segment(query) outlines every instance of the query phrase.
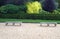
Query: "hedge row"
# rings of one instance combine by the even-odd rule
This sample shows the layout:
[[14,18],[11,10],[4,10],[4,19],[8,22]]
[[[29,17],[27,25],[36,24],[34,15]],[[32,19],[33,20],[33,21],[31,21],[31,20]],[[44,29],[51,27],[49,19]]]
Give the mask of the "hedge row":
[[42,19],[46,20],[44,19],[51,20],[60,20],[60,9],[56,10],[53,12],[40,11],[39,14],[28,14],[26,11],[26,6],[23,5],[19,6],[8,4],[8,5],[0,7],[0,18],[10,18],[14,19],[12,18],[17,19]]
[[60,20],[60,14],[58,13],[56,14],[52,13],[54,14],[50,13],[47,13],[43,14],[45,13],[35,14],[30,14],[22,13],[24,14],[18,13],[20,14],[0,14],[0,18],[10,18],[14,19],[12,18],[17,19],[37,19],[50,20]]

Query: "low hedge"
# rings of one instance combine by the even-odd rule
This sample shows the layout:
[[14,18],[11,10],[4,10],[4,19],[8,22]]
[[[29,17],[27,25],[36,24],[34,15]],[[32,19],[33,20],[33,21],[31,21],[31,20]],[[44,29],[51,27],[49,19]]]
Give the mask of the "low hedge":
[[30,14],[22,13],[24,14],[18,13],[20,14],[0,14],[0,18],[10,18],[14,19],[12,18],[19,19],[36,19],[49,20],[60,20],[60,14],[56,13],[58,14],[47,13],[49,14],[44,13],[46,14],[41,13],[43,14]]

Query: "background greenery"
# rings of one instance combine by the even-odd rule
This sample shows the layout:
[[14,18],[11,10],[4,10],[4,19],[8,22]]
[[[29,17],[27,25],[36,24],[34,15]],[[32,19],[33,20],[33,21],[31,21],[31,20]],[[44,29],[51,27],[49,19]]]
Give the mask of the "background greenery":
[[36,1],[41,2],[42,5],[44,3],[40,0],[25,0],[27,1],[21,0],[22,1],[18,0],[17,1],[16,3],[16,0],[10,0],[12,1],[7,0],[9,1],[1,0],[0,1],[0,18],[4,18],[13,19],[34,19],[47,20],[60,20],[60,0],[55,0],[57,1],[59,6],[58,7],[57,9],[52,12],[48,12],[43,10],[44,9],[40,10],[39,14],[29,14],[25,11],[27,10],[26,4],[27,2],[31,2]]

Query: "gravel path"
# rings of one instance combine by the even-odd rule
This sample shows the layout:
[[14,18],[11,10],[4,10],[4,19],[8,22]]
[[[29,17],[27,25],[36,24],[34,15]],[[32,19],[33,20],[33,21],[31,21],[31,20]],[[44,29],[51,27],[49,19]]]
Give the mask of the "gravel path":
[[39,24],[33,23],[22,23],[22,26],[5,26],[4,23],[0,23],[0,39],[60,39],[60,24],[59,24],[55,27],[40,27]]

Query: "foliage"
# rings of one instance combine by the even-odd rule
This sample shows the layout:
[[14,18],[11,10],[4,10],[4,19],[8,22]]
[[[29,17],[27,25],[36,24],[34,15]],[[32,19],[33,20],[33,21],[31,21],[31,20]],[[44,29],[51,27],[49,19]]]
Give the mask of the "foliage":
[[28,2],[26,6],[27,6],[27,13],[32,14],[38,14],[40,9],[41,11],[42,9],[41,4],[37,1],[33,2]]
[[22,11],[18,12],[20,13],[12,14],[0,14],[0,18],[9,18],[22,19],[35,19],[48,20],[60,20],[60,12],[56,10],[53,12],[51,13],[43,10],[38,14],[29,14]]
[[9,14],[13,13],[17,13],[19,10],[18,6],[10,4],[3,6],[0,7],[0,12],[3,13],[9,13]]
[[52,12],[56,9],[58,5],[57,4],[55,1],[56,0],[45,0],[43,3],[43,8],[45,11]]
[[15,14],[21,11],[24,11],[25,10],[25,6],[24,5],[18,6],[10,4],[6,4],[8,5],[2,6],[0,8],[0,13],[11,14]]
[[0,0],[0,6],[7,4],[6,3],[5,4],[6,0]]
[[[57,8],[57,3],[56,3],[52,0],[52,2],[50,2],[51,0],[49,0],[49,3],[48,2],[43,2],[43,8],[44,10],[42,10],[42,5],[41,5],[41,2],[39,2],[35,0],[28,0],[26,1],[27,3],[26,5],[24,5],[25,4],[25,1],[24,4],[21,5],[19,5],[19,3],[17,3],[16,5],[13,5],[13,4],[8,4],[0,7],[0,18],[15,18],[15,19],[42,19],[42,20],[60,20],[60,9],[55,10]],[[46,5],[48,5],[48,9]],[[14,3],[16,2],[16,0],[15,1]],[[21,0],[19,2],[21,2]],[[52,4],[52,2],[54,3]],[[46,10],[45,12],[44,10]],[[22,0],[23,3],[23,0]],[[53,12],[50,12],[53,11]],[[1,1],[1,0],[0,0]],[[28,1],[28,2],[27,2]],[[18,5],[19,5],[19,6]],[[50,6],[51,6],[51,7]]]
[[8,4],[20,5],[26,4],[25,3],[29,0],[0,0],[0,6],[2,6]]
[[25,10],[25,5],[15,6],[17,5],[7,4],[9,5],[1,6],[0,9],[0,18],[23,18],[25,17],[21,17],[24,16],[26,11]]
[[58,6],[60,9],[60,0],[55,0],[57,1],[59,6]]

